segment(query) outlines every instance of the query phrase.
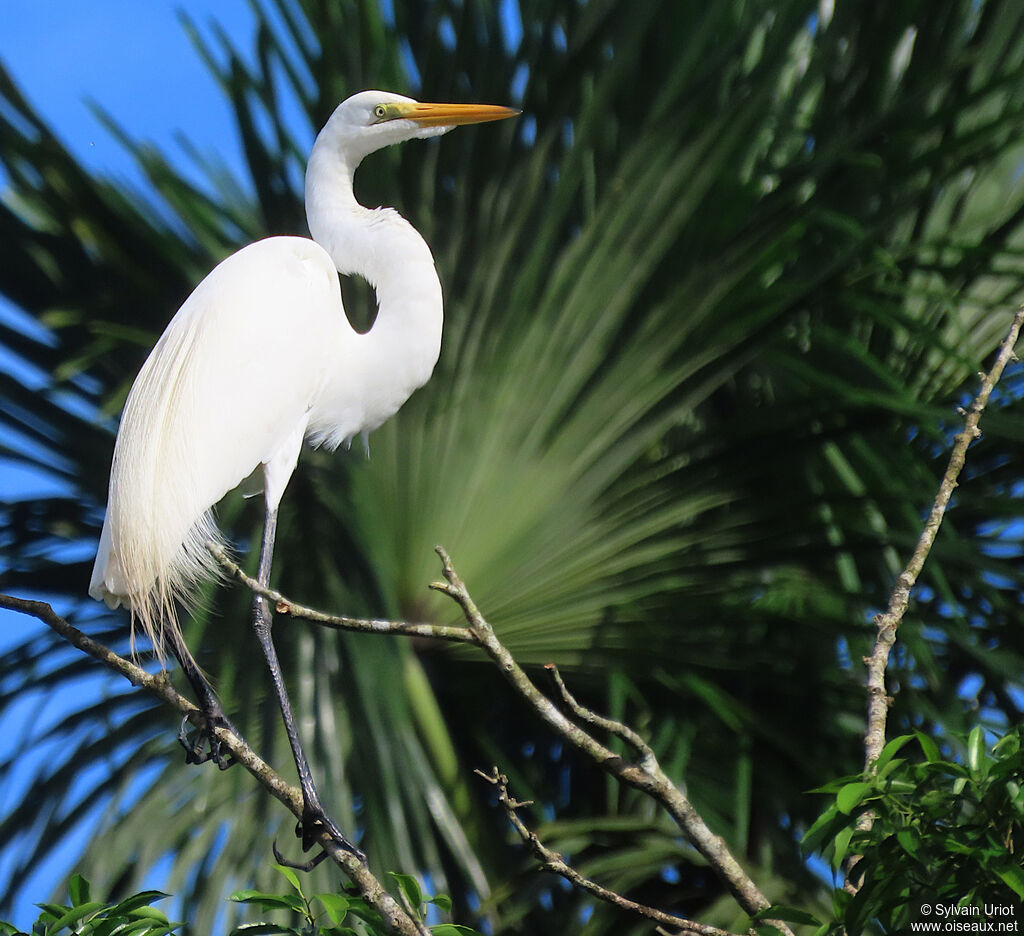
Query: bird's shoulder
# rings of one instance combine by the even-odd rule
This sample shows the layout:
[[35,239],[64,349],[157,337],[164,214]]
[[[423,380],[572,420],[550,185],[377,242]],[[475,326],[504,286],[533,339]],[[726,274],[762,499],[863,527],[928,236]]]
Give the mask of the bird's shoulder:
[[283,272],[290,272],[295,275],[315,276],[328,274],[332,277],[336,276],[336,269],[331,258],[325,249],[310,238],[290,235],[280,235],[261,239],[242,248],[224,260],[212,271],[211,276],[221,272],[228,274],[243,271],[248,274],[254,274],[259,278],[280,277]]
[[323,248],[310,239],[292,236],[275,236],[249,244],[221,261],[197,286],[181,307],[175,318],[179,327],[186,326],[194,320],[219,321],[226,327],[235,327],[241,321],[259,315],[273,317],[300,314],[304,311],[329,315],[341,301],[337,272],[331,259]]

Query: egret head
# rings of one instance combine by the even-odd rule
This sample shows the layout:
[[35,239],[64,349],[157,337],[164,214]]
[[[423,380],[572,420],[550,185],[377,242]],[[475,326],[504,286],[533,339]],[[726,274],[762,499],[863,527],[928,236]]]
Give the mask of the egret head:
[[370,153],[387,146],[412,139],[427,138],[444,134],[458,125],[498,120],[518,115],[519,110],[497,105],[423,103],[396,93],[368,90],[349,97],[336,108],[319,136],[327,138],[345,156],[357,162]]

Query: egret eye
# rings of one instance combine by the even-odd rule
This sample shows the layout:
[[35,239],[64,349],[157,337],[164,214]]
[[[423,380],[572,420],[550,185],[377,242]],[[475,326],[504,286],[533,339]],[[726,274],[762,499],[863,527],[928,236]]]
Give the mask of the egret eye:
[[378,120],[383,120],[387,115],[387,108],[384,104],[379,104],[374,107],[373,113]]

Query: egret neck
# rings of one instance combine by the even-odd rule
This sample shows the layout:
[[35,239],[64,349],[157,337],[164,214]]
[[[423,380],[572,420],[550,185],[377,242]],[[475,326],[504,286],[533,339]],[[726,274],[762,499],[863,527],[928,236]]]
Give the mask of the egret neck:
[[328,446],[374,430],[395,413],[414,391],[428,381],[440,352],[443,318],[441,286],[430,249],[421,236],[394,208],[368,209],[358,203],[353,192],[353,176],[363,155],[340,152],[329,123],[316,139],[307,167],[305,196],[308,225],[313,239],[327,251],[341,275],[358,275],[374,287],[379,311],[369,332],[349,337],[358,344],[353,354],[345,354],[335,382],[330,379],[312,423],[322,424],[322,417],[339,418],[336,401],[349,404],[353,377],[364,378],[363,386],[372,390],[363,401],[363,413],[343,419],[326,438]]

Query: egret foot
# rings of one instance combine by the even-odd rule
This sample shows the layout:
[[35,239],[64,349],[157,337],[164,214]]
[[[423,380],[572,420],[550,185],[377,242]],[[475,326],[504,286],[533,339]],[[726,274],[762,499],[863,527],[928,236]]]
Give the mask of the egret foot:
[[315,845],[322,834],[326,832],[340,847],[354,855],[361,863],[365,864],[367,860],[365,853],[348,839],[333,820],[327,814],[318,800],[311,801],[306,797],[302,820],[296,825],[296,835],[300,838],[303,852],[307,851]]
[[305,872],[310,872],[325,860],[328,856],[327,851],[322,851],[315,857],[305,862],[297,862],[287,858],[278,849],[276,839],[272,844],[272,848],[275,859],[278,864],[289,868]]
[[190,724],[188,717],[184,718],[178,732],[177,739],[185,751],[186,763],[199,765],[212,760],[220,770],[224,770],[236,763],[233,756],[225,757],[222,751],[222,745],[215,732],[214,728],[225,728],[238,736],[238,732],[224,714],[217,703],[213,710],[201,710],[205,726],[189,733],[188,728]]
[[[363,864],[367,863],[366,854],[348,839],[333,820],[328,816],[316,797],[311,804],[310,798],[304,798],[303,818],[296,824],[295,833],[302,843],[302,851],[307,851],[317,843],[325,831],[337,845],[354,856]],[[278,863],[297,870],[311,871],[329,855],[325,850],[306,862],[296,862],[284,857],[278,850],[276,840],[273,844],[273,853]]]

